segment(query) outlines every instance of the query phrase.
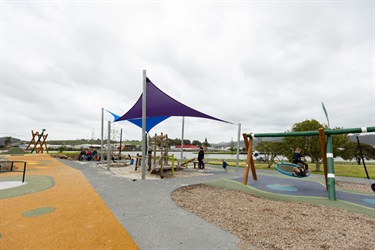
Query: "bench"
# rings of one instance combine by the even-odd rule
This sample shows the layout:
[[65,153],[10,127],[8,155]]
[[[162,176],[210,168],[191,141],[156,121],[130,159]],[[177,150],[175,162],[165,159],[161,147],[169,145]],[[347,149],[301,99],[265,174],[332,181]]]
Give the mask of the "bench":
[[[23,182],[25,181],[26,167],[26,162],[24,161],[0,161],[0,172],[23,172],[23,176],[22,181]],[[23,170],[14,170],[14,163],[23,163]],[[10,165],[10,167],[8,166],[5,165]]]

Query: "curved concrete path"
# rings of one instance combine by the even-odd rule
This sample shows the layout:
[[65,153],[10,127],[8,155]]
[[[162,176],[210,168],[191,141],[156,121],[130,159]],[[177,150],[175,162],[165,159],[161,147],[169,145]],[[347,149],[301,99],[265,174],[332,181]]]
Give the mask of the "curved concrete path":
[[189,212],[179,207],[172,201],[170,196],[173,191],[179,187],[216,180],[236,178],[242,176],[243,171],[231,171],[227,173],[218,168],[217,174],[210,175],[157,180],[139,180],[133,181],[124,177],[120,177],[105,169],[96,166],[96,163],[61,160],[63,163],[81,171],[86,177],[123,226],[141,249],[237,249],[238,238],[231,234],[211,224]]

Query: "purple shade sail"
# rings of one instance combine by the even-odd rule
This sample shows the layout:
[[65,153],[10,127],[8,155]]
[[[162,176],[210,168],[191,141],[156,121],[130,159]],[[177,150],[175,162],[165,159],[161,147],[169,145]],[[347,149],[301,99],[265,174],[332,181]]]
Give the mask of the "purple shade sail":
[[[196,117],[210,119],[227,123],[231,123],[208,115],[198,111],[183,104],[179,102],[163,92],[158,88],[147,78],[146,81],[146,117],[164,117],[177,116]],[[126,113],[115,121],[128,120],[138,118],[142,118],[142,94],[132,108]]]

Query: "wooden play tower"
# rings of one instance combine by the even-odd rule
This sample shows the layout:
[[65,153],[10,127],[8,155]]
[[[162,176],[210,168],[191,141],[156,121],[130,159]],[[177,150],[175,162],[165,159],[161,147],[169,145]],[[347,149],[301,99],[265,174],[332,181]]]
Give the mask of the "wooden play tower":
[[[169,165],[168,162],[168,135],[163,135],[163,133],[159,134],[161,135],[154,134],[156,135],[153,138],[153,159],[152,166],[150,170],[150,173],[154,172],[152,171],[160,170],[160,175],[162,179],[164,176],[164,171],[165,167]],[[160,151],[160,157],[157,161],[156,153]]]

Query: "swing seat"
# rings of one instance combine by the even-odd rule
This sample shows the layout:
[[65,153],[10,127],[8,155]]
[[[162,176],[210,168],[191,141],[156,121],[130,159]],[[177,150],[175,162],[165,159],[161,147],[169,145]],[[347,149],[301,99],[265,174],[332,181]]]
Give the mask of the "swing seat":
[[308,177],[310,174],[311,173],[307,171],[305,176],[297,176],[293,174],[295,172],[293,171],[295,167],[300,168],[302,167],[296,164],[286,162],[282,162],[275,165],[275,169],[282,174],[293,177],[301,178]]

